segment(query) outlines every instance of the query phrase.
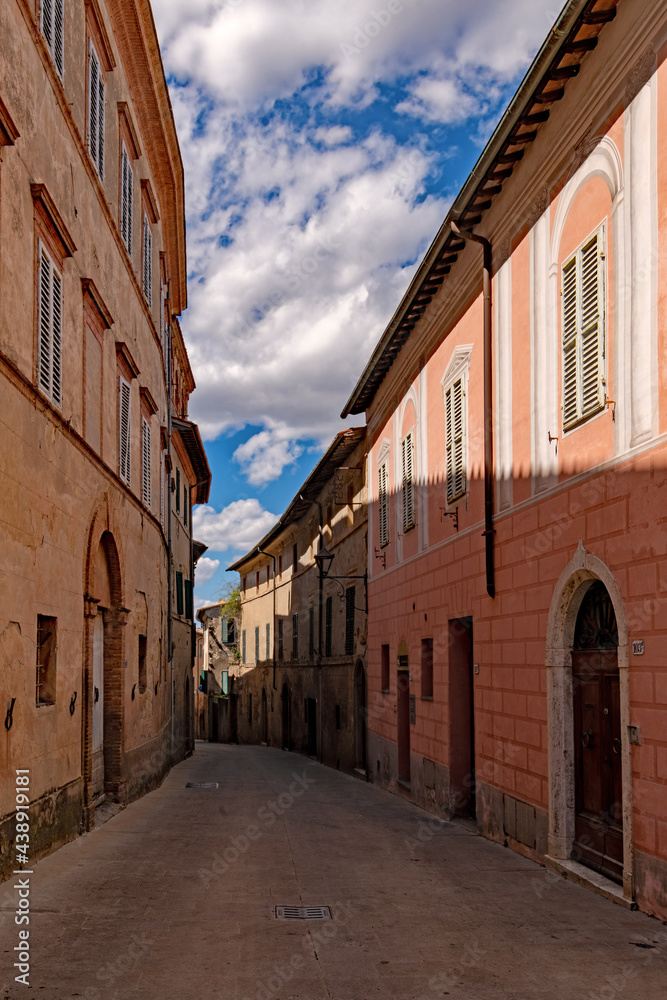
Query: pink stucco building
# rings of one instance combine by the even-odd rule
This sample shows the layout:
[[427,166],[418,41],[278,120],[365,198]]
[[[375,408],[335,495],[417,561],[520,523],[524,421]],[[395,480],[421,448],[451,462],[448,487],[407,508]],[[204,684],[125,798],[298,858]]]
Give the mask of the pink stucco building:
[[369,533],[368,718],[370,776],[375,780],[443,815],[471,814],[482,833],[622,903],[667,917],[667,522],[664,511],[667,482],[667,263],[667,8],[657,0],[568,2],[455,202],[346,405],[343,416],[366,412],[368,432]]

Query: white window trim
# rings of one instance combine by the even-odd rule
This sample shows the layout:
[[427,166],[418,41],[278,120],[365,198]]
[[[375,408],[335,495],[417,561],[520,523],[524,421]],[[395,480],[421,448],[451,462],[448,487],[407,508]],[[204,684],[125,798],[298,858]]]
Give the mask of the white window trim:
[[[467,405],[470,365],[473,345],[460,345],[454,351],[441,380],[441,384],[445,422],[445,477],[446,499],[447,505],[454,504],[465,496],[468,491],[468,471],[469,467],[468,444],[468,409]],[[450,484],[447,474],[447,445],[448,433],[446,409],[447,403],[447,395],[457,381],[461,381],[462,393],[462,463],[463,489],[457,492],[453,492],[453,484]]]
[[[602,223],[594,229],[566,259],[560,267],[561,312],[560,317],[560,359],[562,427],[564,434],[568,434],[601,413],[605,408],[607,377],[607,352],[606,348],[607,320],[606,295],[607,282],[606,223]],[[583,331],[581,327],[581,262],[583,251],[595,239],[597,239],[598,269],[598,352],[597,403],[584,411],[583,404],[583,374],[582,349]],[[575,372],[576,414],[566,421],[565,403],[566,395],[565,351],[564,335],[565,331],[565,270],[576,260],[576,295]]]

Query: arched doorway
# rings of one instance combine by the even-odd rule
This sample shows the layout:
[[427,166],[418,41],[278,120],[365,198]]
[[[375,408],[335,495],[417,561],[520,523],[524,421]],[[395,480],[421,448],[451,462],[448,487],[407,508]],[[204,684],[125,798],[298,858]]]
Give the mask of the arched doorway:
[[281,695],[282,707],[282,748],[286,750],[290,750],[291,738],[291,714],[290,693],[288,683],[284,682]]
[[268,746],[268,714],[266,688],[263,688],[261,698],[261,741]]
[[84,628],[85,646],[83,686],[84,690],[84,732],[82,769],[84,777],[84,798],[87,828],[91,827],[93,809],[106,796],[121,801],[125,795],[124,772],[124,705],[123,692],[124,632],[128,612],[123,605],[121,566],[115,538],[109,528],[109,512],[103,504],[91,526],[85,575]]
[[574,724],[575,796],[575,833],[572,854],[573,858],[617,881],[622,882],[623,868],[623,836],[620,689],[617,651],[618,635],[615,613],[608,593],[603,583],[595,581],[587,589],[577,615],[572,656]]
[[[630,722],[628,634],[627,616],[622,595],[612,572],[602,560],[588,552],[581,541],[574,557],[564,569],[556,585],[549,610],[545,664],[547,687],[547,727],[549,762],[548,864],[550,859],[565,869],[574,861],[596,867],[608,877],[622,882],[624,898],[633,899],[632,753],[626,734]],[[583,828],[582,813],[597,814],[597,828],[592,832]],[[619,839],[623,849],[619,857]]]
[[355,703],[355,767],[366,772],[367,766],[367,698],[366,673],[362,662],[358,660],[355,669],[354,691]]

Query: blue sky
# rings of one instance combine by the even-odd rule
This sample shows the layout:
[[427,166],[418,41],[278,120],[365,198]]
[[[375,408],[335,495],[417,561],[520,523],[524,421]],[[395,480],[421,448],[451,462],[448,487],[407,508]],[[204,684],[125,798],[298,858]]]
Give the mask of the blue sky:
[[185,166],[190,301],[182,325],[197,385],[189,413],[202,430],[213,475],[210,503],[194,511],[195,536],[210,547],[196,574],[196,605],[214,601],[227,578],[225,567],[250,548],[274,523],[343,423],[338,415],[456,194],[561,8],[548,0],[394,0],[367,4],[360,0],[152,0]]

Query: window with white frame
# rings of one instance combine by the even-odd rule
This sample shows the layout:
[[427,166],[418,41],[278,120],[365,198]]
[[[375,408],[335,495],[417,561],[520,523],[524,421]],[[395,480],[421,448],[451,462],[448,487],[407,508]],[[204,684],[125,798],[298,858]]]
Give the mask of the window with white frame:
[[467,410],[466,401],[472,344],[456,348],[441,382],[445,413],[445,452],[446,500],[448,504],[454,503],[467,493]]
[[62,276],[55,265],[52,258],[40,240],[38,245],[39,263],[38,292],[38,354],[37,373],[39,389],[58,407],[62,406],[62,338],[63,292]]
[[601,226],[562,266],[562,393],[563,429],[567,430],[584,421],[604,407],[605,395],[605,301],[604,226]]
[[133,171],[129,156],[124,141],[121,145],[121,184],[120,207],[120,226],[121,236],[126,247],[128,254],[132,256],[132,230],[133,208]]
[[144,212],[143,217],[142,261],[142,281],[143,293],[150,308],[152,305],[152,286],[153,282],[152,273],[153,245],[152,233],[150,221],[146,212]]
[[380,546],[383,547],[389,543],[389,512],[388,489],[388,478],[387,463],[383,462],[379,467],[378,472],[378,500],[379,522],[379,532]]
[[64,0],[40,0],[40,29],[59,75],[62,77],[64,72]]
[[89,46],[88,112],[88,139],[89,151],[100,179],[104,180],[104,150],[105,128],[105,82],[101,71],[100,62],[91,39]]
[[142,417],[142,503],[148,508],[150,508],[152,499],[151,492],[151,427],[150,423],[146,417]]
[[404,438],[401,445],[402,467],[403,526],[404,533],[415,526],[415,491],[414,468],[414,453],[413,434],[411,430]]
[[130,384],[123,376],[119,374],[119,476],[127,485],[131,485],[131,389]]

